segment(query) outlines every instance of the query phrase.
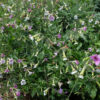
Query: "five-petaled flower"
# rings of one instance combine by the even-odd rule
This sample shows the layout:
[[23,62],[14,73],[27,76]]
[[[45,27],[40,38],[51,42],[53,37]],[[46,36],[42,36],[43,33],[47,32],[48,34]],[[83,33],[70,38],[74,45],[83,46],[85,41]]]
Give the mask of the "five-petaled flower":
[[22,79],[21,81],[21,85],[25,85],[26,84],[26,80]]
[[9,59],[9,63],[11,66],[14,62],[14,61],[11,57],[11,59]]
[[90,57],[94,62],[97,67],[100,63],[100,55],[94,54],[94,55]]
[[49,18],[50,21],[54,21],[55,19],[56,18],[52,15],[50,15]]

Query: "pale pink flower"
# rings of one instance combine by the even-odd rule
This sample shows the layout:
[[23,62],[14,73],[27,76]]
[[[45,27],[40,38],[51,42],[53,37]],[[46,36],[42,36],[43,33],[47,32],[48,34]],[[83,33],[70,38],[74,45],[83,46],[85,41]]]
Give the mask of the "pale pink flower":
[[94,61],[94,62],[97,67],[100,63],[100,55],[94,54],[95,55],[89,57]]

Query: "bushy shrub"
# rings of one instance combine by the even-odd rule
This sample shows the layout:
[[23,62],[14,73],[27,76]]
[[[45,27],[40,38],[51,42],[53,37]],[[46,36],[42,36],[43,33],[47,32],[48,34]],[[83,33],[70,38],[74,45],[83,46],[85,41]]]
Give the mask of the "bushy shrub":
[[81,0],[55,1],[48,1],[34,2],[30,0],[26,0],[20,1],[9,0],[6,4],[1,3],[0,8],[0,25],[1,29],[0,30],[0,55],[1,53],[0,62],[0,78],[1,88],[4,88],[4,90],[0,91],[2,94],[1,98],[6,94],[5,98],[9,97],[9,92],[16,98],[14,99],[19,99],[24,100],[24,97],[28,95],[35,99],[42,100],[70,100],[73,95],[79,95],[80,99],[85,100],[90,100],[94,99],[99,100],[100,98],[99,94],[100,82],[99,76],[100,70],[100,54],[100,29],[99,31],[100,25],[100,21],[98,17],[96,17],[100,15],[95,12],[94,8],[95,6],[92,0],[85,0],[87,1]]

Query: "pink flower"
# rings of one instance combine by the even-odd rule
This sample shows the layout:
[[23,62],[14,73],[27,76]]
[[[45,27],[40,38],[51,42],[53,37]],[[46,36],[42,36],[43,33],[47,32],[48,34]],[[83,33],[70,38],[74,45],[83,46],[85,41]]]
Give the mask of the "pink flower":
[[6,28],[3,26],[2,25],[1,30],[4,30]]
[[12,19],[13,17],[13,15],[10,15],[9,18]]
[[24,95],[25,96],[26,96],[25,92]]
[[1,56],[2,58],[5,57],[5,54],[2,53]]
[[13,89],[12,88],[8,89],[10,90],[11,93]]
[[89,57],[94,61],[94,62],[97,67],[100,63],[100,55],[94,54],[95,55]]
[[5,64],[6,61],[3,59],[0,60],[0,65]]
[[62,94],[63,93],[63,89],[61,87],[58,91],[59,94]]
[[48,58],[44,58],[44,61],[48,61]]
[[83,27],[83,30],[86,31],[87,29],[87,27]]
[[6,68],[5,73],[8,73],[9,71],[9,69],[7,69]]
[[89,51],[92,52],[92,48],[88,48]]
[[32,28],[32,26],[30,26],[29,25],[28,30],[31,30]]
[[20,63],[23,61],[20,59],[19,58],[17,62]]
[[54,16],[50,15],[49,19],[50,21],[54,21],[55,19],[55,17]]
[[78,59],[77,61],[76,59],[75,62],[78,66],[79,62]]
[[11,59],[9,59],[9,63],[11,66],[14,62],[14,61],[11,57]]
[[8,9],[7,9],[9,13],[10,11],[9,7]]
[[30,4],[30,7],[32,7],[32,4]]
[[60,38],[61,38],[61,34],[58,34],[57,37]]
[[76,28],[74,28],[73,31],[76,31]]
[[58,48],[60,45],[60,43],[57,43]]
[[64,45],[65,43],[63,40],[62,44]]
[[65,91],[65,94],[68,94],[68,91]]
[[17,91],[16,94],[16,96],[20,96],[20,91]]
[[33,8],[35,8],[35,5],[33,5]]
[[28,12],[32,12],[32,11],[29,7]]
[[16,85],[15,83],[14,88],[17,88],[17,84]]
[[15,24],[11,24],[12,28],[15,28]]

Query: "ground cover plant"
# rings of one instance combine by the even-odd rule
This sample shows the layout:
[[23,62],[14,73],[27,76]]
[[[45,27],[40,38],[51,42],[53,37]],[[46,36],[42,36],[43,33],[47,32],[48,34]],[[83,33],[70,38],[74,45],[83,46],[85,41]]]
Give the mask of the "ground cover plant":
[[0,4],[0,100],[73,100],[74,97],[78,100],[100,100],[100,9],[99,0],[35,0],[9,0],[7,1],[1,1]]

